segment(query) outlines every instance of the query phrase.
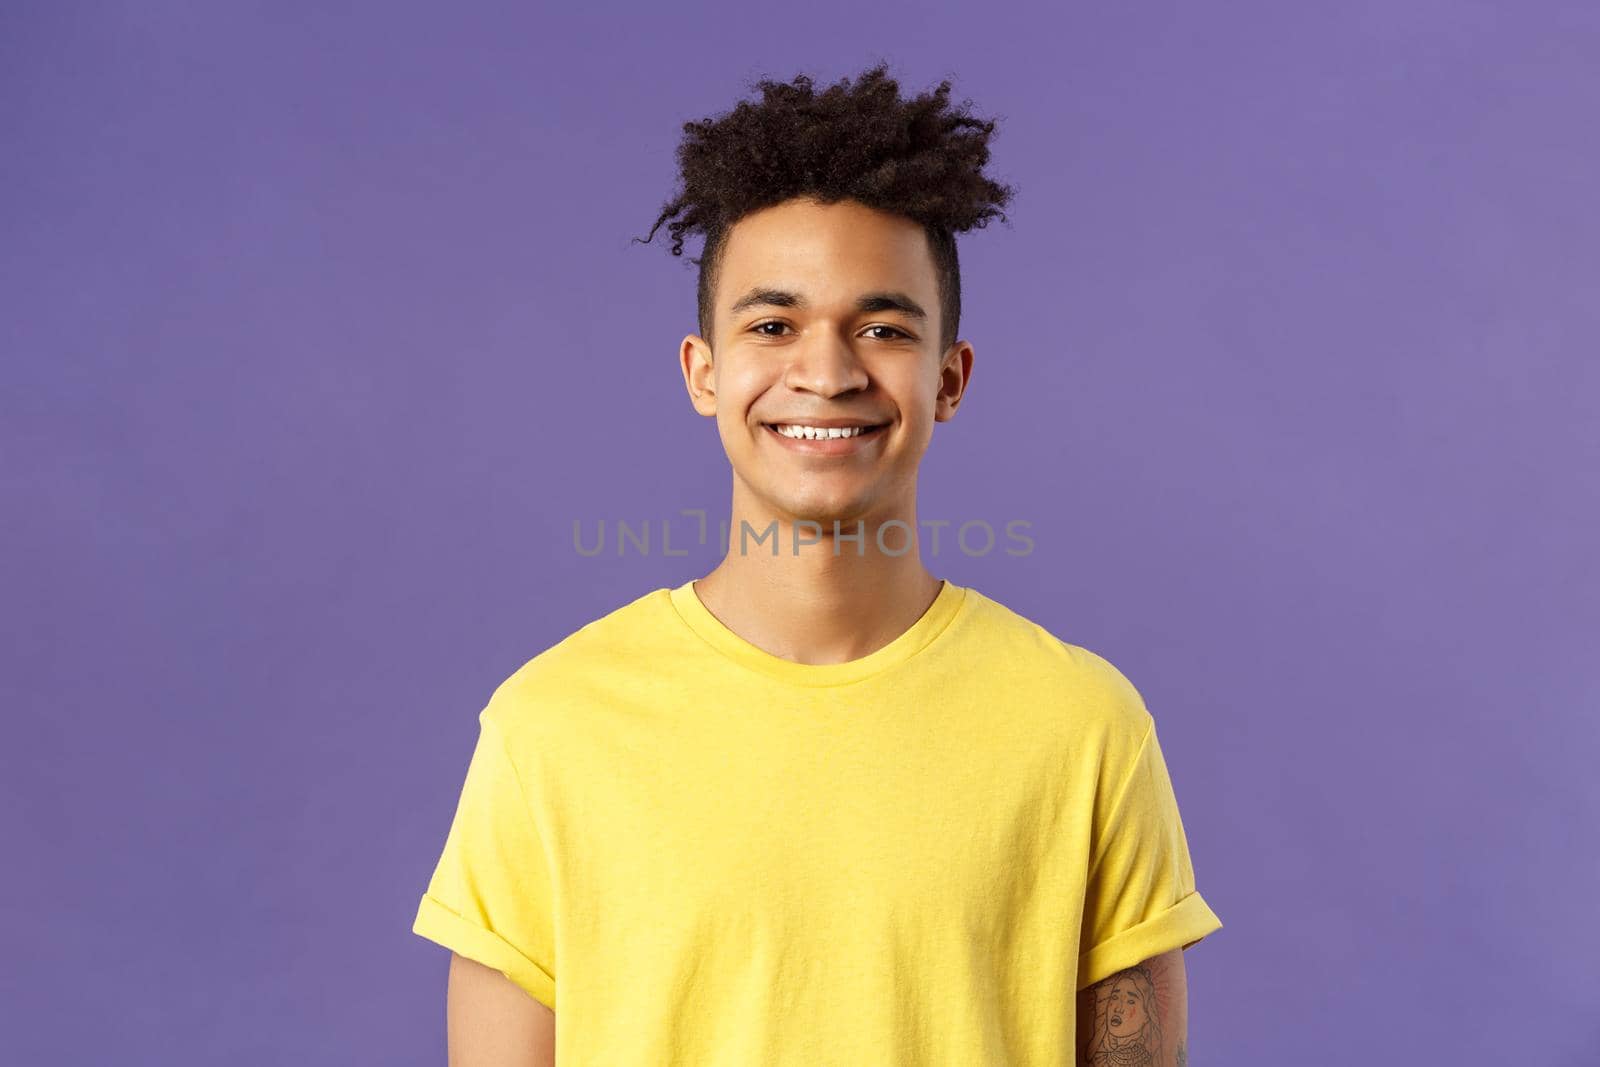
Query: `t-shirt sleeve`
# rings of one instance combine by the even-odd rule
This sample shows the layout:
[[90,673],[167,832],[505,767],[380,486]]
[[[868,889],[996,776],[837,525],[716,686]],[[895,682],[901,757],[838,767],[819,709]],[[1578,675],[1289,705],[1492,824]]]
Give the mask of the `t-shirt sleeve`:
[[1196,889],[1191,859],[1175,796],[1152,719],[1146,711],[1147,724],[1130,769],[1098,831],[1086,889],[1077,988],[1081,990],[1139,962],[1177,948],[1187,948],[1223,925]]
[[479,716],[479,735],[467,769],[459,801],[439,859],[416,913],[412,932],[501,972],[535,999],[555,1010],[554,949],[550,868],[544,842],[501,729],[491,717],[492,703]]

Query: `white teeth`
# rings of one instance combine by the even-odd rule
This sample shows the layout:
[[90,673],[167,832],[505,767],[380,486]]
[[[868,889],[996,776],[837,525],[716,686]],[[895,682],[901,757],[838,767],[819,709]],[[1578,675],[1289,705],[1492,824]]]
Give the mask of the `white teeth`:
[[778,425],[773,428],[783,436],[799,439],[827,439],[858,436],[870,427],[817,427],[794,425]]

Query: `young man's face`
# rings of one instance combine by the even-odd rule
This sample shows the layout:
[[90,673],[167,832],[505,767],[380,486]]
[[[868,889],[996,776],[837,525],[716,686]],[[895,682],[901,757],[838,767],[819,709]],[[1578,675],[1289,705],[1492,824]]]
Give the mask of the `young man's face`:
[[[849,200],[828,205],[798,198],[744,217],[730,231],[714,302],[715,354],[697,334],[685,338],[681,354],[686,381],[698,412],[715,418],[735,475],[735,514],[762,522],[810,519],[830,533],[837,518],[843,532],[854,533],[858,517],[866,522],[869,553],[875,524],[895,518],[914,524],[916,474],[936,422],[951,419],[970,375],[973,349],[963,341],[939,352],[940,314],[935,266],[921,225]],[[810,426],[842,422],[874,427],[860,436],[798,441],[780,434],[774,424]],[[908,542],[904,529],[885,532],[884,545],[896,553]]]

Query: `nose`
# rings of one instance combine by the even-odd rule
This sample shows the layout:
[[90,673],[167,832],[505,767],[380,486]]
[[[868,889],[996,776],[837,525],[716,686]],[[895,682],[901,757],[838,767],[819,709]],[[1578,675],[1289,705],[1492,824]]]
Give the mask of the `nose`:
[[828,337],[790,347],[790,361],[785,370],[784,381],[792,389],[808,391],[827,398],[865,388],[870,380],[861,361],[850,345],[836,338]]

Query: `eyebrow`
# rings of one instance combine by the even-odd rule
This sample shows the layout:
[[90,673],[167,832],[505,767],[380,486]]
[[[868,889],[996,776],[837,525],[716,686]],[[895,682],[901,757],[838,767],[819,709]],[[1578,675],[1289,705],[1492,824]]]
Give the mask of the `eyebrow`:
[[[919,320],[927,320],[927,313],[918,303],[902,291],[878,291],[861,295],[856,302],[857,312],[868,313],[883,311],[897,311],[909,317]],[[734,303],[730,309],[730,314],[735,314],[753,307],[770,306],[803,309],[809,304],[801,294],[774,288],[758,287],[752,289]]]

